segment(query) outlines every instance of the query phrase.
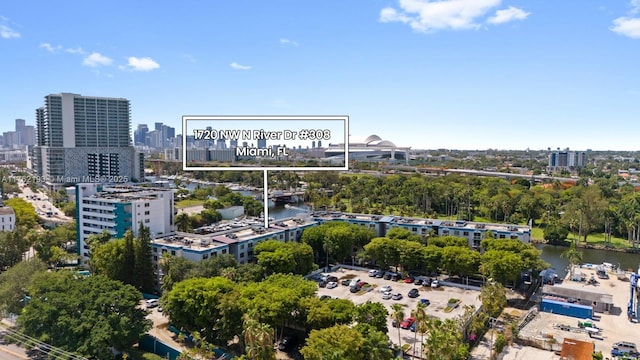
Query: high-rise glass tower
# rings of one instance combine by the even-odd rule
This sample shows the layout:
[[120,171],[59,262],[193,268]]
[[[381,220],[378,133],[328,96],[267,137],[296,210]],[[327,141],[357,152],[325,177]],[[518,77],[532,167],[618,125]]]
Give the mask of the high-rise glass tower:
[[42,180],[52,184],[62,184],[92,181],[95,177],[105,180],[131,180],[140,178],[139,162],[135,161],[135,153],[131,139],[131,120],[129,100],[121,98],[91,97],[68,93],[46,95],[44,106],[36,109],[36,147],[34,151],[34,166]]

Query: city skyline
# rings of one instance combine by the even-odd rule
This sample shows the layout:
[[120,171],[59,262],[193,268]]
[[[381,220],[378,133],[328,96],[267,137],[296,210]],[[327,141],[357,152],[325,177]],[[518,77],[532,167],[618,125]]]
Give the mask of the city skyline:
[[0,72],[7,85],[0,90],[0,132],[12,131],[15,118],[35,126],[35,110],[48,93],[74,93],[99,97],[128,98],[131,102],[131,138],[138,124],[164,123],[180,132],[182,115],[349,115],[351,136],[363,137],[375,134],[395,144],[420,149],[474,149],[539,150],[560,148],[604,150],[640,150],[634,136],[640,129],[636,116],[640,111],[640,76],[635,69],[640,55],[640,1],[632,0],[604,4],[594,1],[551,3],[490,0],[394,0],[357,3],[332,1],[301,4],[291,1],[268,3],[247,0],[236,3],[193,3],[158,6],[149,2],[125,3],[117,0],[97,9],[98,4],[80,3],[69,6],[45,2],[34,8],[28,3],[7,3],[0,11]]

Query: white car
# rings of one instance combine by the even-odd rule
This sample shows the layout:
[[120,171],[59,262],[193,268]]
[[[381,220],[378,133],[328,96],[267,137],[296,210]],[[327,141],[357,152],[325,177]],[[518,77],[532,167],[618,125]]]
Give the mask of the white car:
[[433,282],[431,284],[431,288],[438,288],[439,286],[439,281],[437,280],[433,280]]
[[336,283],[338,282],[328,282],[326,285],[326,287],[327,289],[331,289],[336,288],[338,284]]
[[390,292],[384,292],[382,295],[382,299],[385,300],[391,299],[392,297],[392,293]]
[[382,287],[381,286],[380,292],[384,293],[386,292],[390,292],[392,291],[392,287],[390,285],[386,285]]

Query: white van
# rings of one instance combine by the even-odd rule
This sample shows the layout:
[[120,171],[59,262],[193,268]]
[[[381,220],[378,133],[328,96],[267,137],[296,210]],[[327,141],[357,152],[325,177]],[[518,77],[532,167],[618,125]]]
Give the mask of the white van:
[[157,299],[149,299],[145,301],[145,305],[147,309],[153,308],[159,306],[159,300]]

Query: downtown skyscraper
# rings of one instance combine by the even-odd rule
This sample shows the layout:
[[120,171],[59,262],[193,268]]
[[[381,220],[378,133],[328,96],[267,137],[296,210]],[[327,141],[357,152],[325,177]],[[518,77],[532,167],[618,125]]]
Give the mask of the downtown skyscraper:
[[52,186],[82,182],[126,182],[141,178],[143,169],[143,160],[140,155],[136,155],[131,139],[131,121],[129,100],[122,98],[90,97],[67,93],[46,95],[44,106],[36,109],[36,144],[33,157],[34,168],[41,179]]

